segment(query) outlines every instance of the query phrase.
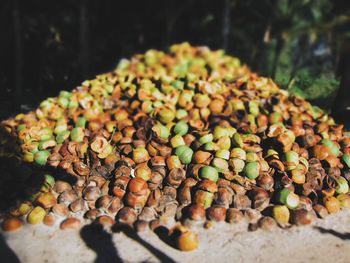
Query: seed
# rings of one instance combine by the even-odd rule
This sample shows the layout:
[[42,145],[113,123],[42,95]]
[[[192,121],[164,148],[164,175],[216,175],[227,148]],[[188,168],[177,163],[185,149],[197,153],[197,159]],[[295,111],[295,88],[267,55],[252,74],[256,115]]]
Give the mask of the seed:
[[60,227],[62,230],[71,229],[75,229],[79,227],[81,223],[79,219],[71,217],[72,218],[68,218],[61,223]]
[[258,226],[262,229],[266,231],[270,231],[274,229],[277,225],[275,220],[271,217],[267,216],[263,216],[265,217],[261,217],[258,222]]
[[246,162],[255,162],[259,161],[259,158],[257,154],[253,152],[248,152],[246,155]]
[[23,204],[22,202],[18,208],[18,212],[19,214],[18,213],[19,216],[28,214],[31,210],[33,207],[33,205],[29,202],[23,202]]
[[107,144],[105,148],[102,149],[100,153],[98,153],[98,157],[101,159],[104,159],[112,153],[113,149],[113,147],[109,144]]
[[269,196],[268,192],[262,188],[255,187],[250,193],[253,201],[253,206],[256,210],[261,211],[263,211],[269,204],[270,199]]
[[219,150],[219,147],[213,142],[209,142],[203,145],[203,150],[208,151],[215,151]]
[[171,170],[166,178],[166,182],[167,181],[169,185],[176,187],[180,186],[181,182],[186,178],[186,172],[184,169],[178,168],[174,168],[176,169]]
[[173,121],[175,117],[175,112],[172,110],[165,108],[163,108],[159,113],[159,115],[158,116],[160,121],[164,124],[165,124],[169,123]]
[[159,123],[153,127],[152,126],[152,130],[156,133],[156,135],[159,137],[163,139],[168,139],[168,138],[170,135],[169,129],[165,126]]
[[86,124],[86,120],[87,121],[85,117],[79,117],[76,122],[75,125],[76,127],[85,128]]
[[55,215],[50,213],[51,214],[48,214],[44,217],[43,222],[45,225],[49,226],[53,226],[56,222],[57,219]]
[[337,198],[339,201],[342,207],[349,208],[350,208],[350,196],[347,194],[339,194],[337,197]]
[[104,195],[100,197],[96,202],[96,207],[98,208],[102,208],[106,209],[112,200],[113,197],[109,195]]
[[84,217],[88,219],[94,220],[102,214],[102,212],[98,209],[90,209],[92,210],[88,210],[85,214]]
[[107,139],[101,136],[96,136],[92,142],[91,142],[90,146],[93,151],[97,153],[100,153],[107,147],[108,143]]
[[85,200],[90,201],[94,201],[98,199],[100,197],[101,193],[100,189],[98,187],[94,186],[87,186],[83,191],[83,195]]
[[31,224],[36,224],[42,222],[43,220],[46,215],[46,212],[43,207],[37,206],[28,214],[27,221]]
[[63,203],[67,205],[69,204],[78,198],[78,197],[75,191],[73,190],[68,190],[70,191],[65,191],[60,194],[58,198],[58,201],[59,203]]
[[52,207],[52,212],[57,215],[64,217],[66,217],[67,216],[69,212],[68,207],[64,204],[57,204]]
[[188,116],[188,112],[186,110],[182,109],[178,109],[176,112],[176,118],[180,120],[183,119]]
[[266,173],[261,175],[260,175],[257,182],[259,186],[268,191],[272,189],[274,185],[274,178],[268,174]]
[[340,151],[338,147],[334,142],[329,139],[324,139],[321,141],[322,145],[326,146],[330,151],[331,154],[337,156],[340,154]]
[[22,227],[23,223],[20,219],[14,217],[3,219],[2,226],[3,231],[12,232],[19,230]]
[[178,156],[174,155],[171,156],[166,159],[166,163],[169,170],[171,170],[177,168],[181,168],[182,165],[180,160]]
[[227,161],[221,158],[218,158],[216,157],[212,160],[211,165],[215,168],[216,168],[217,171],[223,173],[227,171],[228,171],[228,165]]
[[53,189],[55,192],[60,194],[66,191],[68,191],[72,189],[71,185],[68,183],[64,181],[56,181],[55,185],[54,185]]
[[286,207],[288,206],[281,205],[277,205],[272,208],[272,213],[273,217],[276,221],[279,224],[284,225],[288,224],[290,217],[290,213],[288,208]]
[[285,163],[287,166],[294,167],[298,165],[299,163],[299,154],[293,151],[289,151],[285,153]]
[[249,101],[248,106],[249,104],[249,111],[252,115],[257,116],[259,115],[259,105],[257,101]]
[[318,216],[318,217],[323,218],[324,218],[328,215],[328,211],[327,210],[323,205],[317,204],[313,206],[314,211],[315,211]]
[[197,190],[195,194],[195,204],[201,205],[206,209],[210,207],[212,203],[214,198],[214,194],[213,193],[201,190]]
[[194,154],[194,160],[195,162],[200,164],[205,163],[208,161],[211,156],[211,153],[204,151],[196,151]]
[[91,172],[89,167],[87,165],[80,161],[76,162],[73,163],[73,168],[76,173],[82,176],[88,176],[90,173]]
[[249,162],[251,163],[247,163],[244,168],[244,173],[246,177],[250,179],[254,179],[258,177],[259,176],[259,172],[260,166],[258,162]]
[[313,151],[314,157],[320,160],[323,160],[327,158],[330,153],[328,148],[326,146],[322,145],[317,145],[313,147]]
[[210,111],[214,113],[218,113],[217,114],[222,112],[223,111],[225,102],[219,99],[215,99],[210,102],[209,107]]
[[58,98],[58,104],[63,108],[67,108],[69,104],[69,99],[61,96],[59,97]]
[[244,211],[244,215],[248,222],[252,224],[256,224],[257,222],[261,217],[261,213],[258,211],[254,209],[249,208]]
[[234,158],[229,160],[229,166],[233,168],[233,170],[237,173],[239,173],[243,171],[245,166],[245,161],[237,158]]
[[296,208],[299,204],[299,196],[292,192],[292,190],[287,188],[283,188],[279,193],[277,197],[278,202],[282,203],[280,204],[285,204],[288,208],[292,209]]
[[342,157],[342,161],[346,164],[349,169],[350,167],[350,154],[349,153],[345,153]]
[[336,190],[337,193],[340,194],[345,194],[349,192],[349,185],[347,181],[344,177],[340,177],[336,179],[337,185],[338,183]]
[[210,166],[204,166],[200,169],[199,174],[201,179],[207,179],[216,182],[218,179],[219,178],[218,171],[214,168]]
[[225,160],[229,160],[230,156],[230,152],[228,150],[224,149],[219,149],[221,150],[218,150],[215,154],[216,157],[221,158]]
[[189,128],[187,123],[184,121],[180,121],[176,123],[173,129],[175,133],[180,135],[181,136],[182,136],[188,133]]
[[308,210],[308,211],[312,209],[312,203],[311,199],[305,196],[301,195],[300,197],[299,195],[299,208],[302,208]]
[[138,217],[138,219],[144,221],[148,222],[154,220],[156,215],[157,215],[157,214],[154,208],[150,207],[144,207],[142,211]]
[[33,162],[34,160],[34,154],[30,152],[23,152],[21,158],[22,156],[22,160],[26,162]]
[[207,179],[203,179],[197,184],[197,188],[211,193],[216,193],[218,190],[218,186],[214,181]]
[[45,177],[44,181],[43,186],[41,189],[41,191],[48,190],[54,187],[55,183],[55,180],[53,176],[49,174],[45,174],[44,177]]
[[88,209],[86,201],[82,198],[78,198],[69,205],[70,210],[74,213],[76,213],[82,211],[86,211]]
[[191,162],[193,154],[193,150],[189,147],[185,145],[183,145],[176,148],[175,153],[179,158],[181,162],[185,164],[189,164]]
[[213,135],[213,139],[216,140],[220,139],[222,137],[231,135],[230,134],[230,133],[229,129],[219,126],[217,126],[214,128]]
[[104,226],[110,226],[115,224],[116,223],[115,220],[110,217],[106,215],[101,215],[103,216],[99,216],[96,220],[96,222],[97,222]]
[[248,197],[248,196],[240,194],[235,194],[233,198],[233,206],[236,208],[240,210],[245,210],[251,207],[251,201]]
[[330,214],[338,212],[340,209],[341,208],[340,203],[338,199],[332,196],[326,196],[323,200],[323,202],[327,210]]
[[133,159],[137,164],[146,162],[147,161],[151,158],[150,157],[147,150],[144,148],[139,147],[133,150]]
[[33,136],[40,141],[45,140],[47,140],[51,138],[52,136],[52,130],[49,128],[48,127],[41,129],[36,135],[38,136]]
[[242,137],[239,133],[235,133],[233,136],[232,143],[236,146],[240,148],[244,147],[243,146],[243,141]]
[[127,193],[126,198],[126,203],[131,207],[135,209],[138,209],[144,207],[147,201],[148,197],[147,195],[137,195],[133,193]]
[[155,219],[150,222],[149,223],[149,228],[153,231],[154,231],[160,227],[164,227],[164,226],[163,222],[159,219]]
[[231,147],[231,140],[229,136],[224,136],[220,138],[219,138],[216,143],[216,145],[219,149],[220,150],[225,150],[229,151]]
[[236,224],[242,221],[243,217],[244,217],[242,212],[239,209],[235,208],[229,208],[228,210],[227,208],[226,221],[229,222],[231,224]]
[[270,114],[269,117],[269,122],[272,124],[280,123],[283,122],[283,117],[281,113],[279,112],[274,112]]
[[203,206],[199,204],[195,204],[191,206],[190,206],[188,210],[188,212],[189,218],[195,221],[204,221],[205,219],[205,210]]
[[305,209],[296,209],[298,210],[293,210],[292,214],[292,218],[291,219],[294,224],[299,225],[305,225],[310,224],[316,219],[314,214],[313,214]]
[[149,225],[147,221],[139,220],[137,220],[134,225],[135,230],[138,232],[142,232],[146,231]]
[[297,184],[301,184],[301,185],[305,183],[306,179],[305,172],[302,170],[298,169],[294,169],[291,171],[292,177],[293,182]]
[[128,189],[133,193],[140,193],[145,191],[148,187],[146,181],[143,179],[138,177],[134,177],[136,178],[131,179],[128,185]]
[[329,155],[325,160],[325,161],[330,168],[334,168],[338,167],[338,166],[340,163],[340,158],[339,160],[336,156],[332,155]]
[[199,142],[202,144],[205,144],[213,141],[213,134],[209,133],[207,134],[206,134],[202,136],[199,138]]
[[137,166],[136,165],[135,172],[135,176],[144,179],[146,181],[150,180],[152,172],[150,168],[147,165],[147,163],[142,163]]
[[196,107],[200,108],[204,108],[208,106],[210,104],[211,100],[209,96],[207,95],[209,94],[203,94],[199,93],[195,95],[193,99],[194,99],[195,105]]
[[186,231],[186,232],[180,234],[178,238],[176,240],[176,244],[178,248],[182,251],[191,251],[197,249],[199,245],[199,241],[198,236],[196,233],[190,231]]
[[46,192],[48,193],[42,193],[36,200],[36,204],[43,207],[45,209],[47,209],[53,207],[57,202],[57,201],[55,197],[51,192]]
[[234,194],[239,195],[245,195],[247,192],[247,190],[241,185],[237,183],[231,183],[230,186],[231,189],[233,190]]
[[72,141],[75,142],[83,142],[84,134],[84,129],[80,127],[76,127],[71,130],[70,136]]
[[179,134],[175,135],[175,136],[171,138],[170,142],[172,147],[175,148],[180,146],[185,145],[185,142],[183,138],[180,134]]
[[212,206],[207,209],[207,215],[209,220],[212,220],[217,222],[222,221],[224,221],[226,217],[226,208],[224,207],[216,206]]
[[135,210],[129,207],[123,207],[118,213],[117,218],[120,223],[125,224],[133,225],[137,218],[137,216]]
[[34,160],[38,165],[43,166],[45,165],[49,156],[50,156],[50,152],[46,150],[42,150],[37,152],[34,154]]
[[44,140],[39,142],[38,147],[39,150],[45,150],[49,148],[51,148],[55,146],[56,146],[56,141],[52,139],[47,139],[49,140]]

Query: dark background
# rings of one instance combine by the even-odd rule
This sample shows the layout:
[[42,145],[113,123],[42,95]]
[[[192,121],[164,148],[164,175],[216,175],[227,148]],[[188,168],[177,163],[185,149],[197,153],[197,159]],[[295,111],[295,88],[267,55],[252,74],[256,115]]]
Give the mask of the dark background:
[[307,98],[326,109],[331,109],[332,102],[337,93],[340,82],[343,90],[334,111],[342,112],[346,105],[350,105],[347,96],[350,85],[346,72],[350,72],[349,57],[350,51],[350,1],[330,0],[188,0],[158,0],[130,1],[106,0],[96,1],[82,0],[0,0],[0,30],[1,34],[0,49],[0,119],[5,118],[16,112],[23,111],[34,106],[45,97],[54,96],[62,89],[70,90],[87,78],[93,78],[96,74],[113,69],[120,59],[153,48],[166,50],[170,44],[188,41],[194,45],[207,45],[212,49],[223,48],[230,54],[237,56],[254,70],[264,75],[273,77],[282,87]]

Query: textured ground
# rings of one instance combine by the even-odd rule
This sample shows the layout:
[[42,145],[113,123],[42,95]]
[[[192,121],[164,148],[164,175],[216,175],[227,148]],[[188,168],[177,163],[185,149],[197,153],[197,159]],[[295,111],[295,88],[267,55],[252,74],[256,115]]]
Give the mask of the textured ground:
[[350,211],[344,211],[336,215],[330,216],[324,220],[319,220],[313,226],[299,227],[293,227],[287,230],[277,229],[271,232],[260,230],[253,232],[242,231],[243,225],[231,226],[227,224],[220,224],[209,230],[203,230],[199,233],[201,242],[199,249],[193,252],[181,252],[173,248],[152,232],[146,232],[139,235],[126,232],[110,233],[94,226],[86,226],[79,231],[75,230],[68,230],[62,231],[42,225],[38,226],[27,226],[23,229],[15,233],[1,233],[0,248],[1,262],[24,262],[28,263],[49,262],[175,262],[269,262],[350,262]]

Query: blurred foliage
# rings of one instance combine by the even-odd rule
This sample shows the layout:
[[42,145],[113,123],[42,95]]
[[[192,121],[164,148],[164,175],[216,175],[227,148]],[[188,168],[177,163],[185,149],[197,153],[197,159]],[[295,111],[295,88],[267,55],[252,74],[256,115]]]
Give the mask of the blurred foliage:
[[[329,107],[339,85],[339,81],[336,75],[336,69],[338,64],[342,42],[350,36],[350,11],[348,6],[342,7],[341,1],[321,0],[272,0],[270,1],[259,1],[264,8],[255,8],[249,12],[250,17],[257,20],[253,25],[261,24],[260,32],[264,32],[260,40],[243,37],[245,47],[250,42],[253,53],[250,65],[257,69],[261,74],[271,76],[283,87],[300,96],[307,98],[324,107]],[[254,5],[254,1],[243,1],[247,10]],[[246,35],[235,31],[234,35]],[[238,27],[238,30],[245,30],[245,28]]]
[[[33,0],[29,1],[13,0],[2,0],[0,4],[0,29],[3,35],[0,45],[0,61],[2,68],[0,72],[0,84],[4,92],[0,94],[0,113],[3,106],[6,110],[17,104],[34,104],[45,97],[56,95],[59,90],[73,88],[86,78],[92,78],[96,74],[112,69],[121,57],[127,57],[151,48],[165,49],[173,43],[187,41],[195,45],[207,45],[213,49],[224,48],[229,53],[239,57],[242,61],[261,74],[272,77],[283,87],[327,107],[331,101],[323,98],[331,98],[338,87],[337,69],[341,55],[341,44],[350,39],[350,10],[348,1],[340,0],[190,0],[159,0],[145,1],[131,0],[122,2],[113,0],[90,1],[86,0]],[[21,97],[12,96],[15,84],[18,78],[22,78]],[[16,32],[21,38],[20,53],[15,44]],[[17,3],[19,27],[14,25],[16,6],[12,3]],[[19,54],[22,62],[19,69],[14,55]],[[82,17],[84,5],[86,9],[86,16]],[[13,105],[8,106],[11,100]]]

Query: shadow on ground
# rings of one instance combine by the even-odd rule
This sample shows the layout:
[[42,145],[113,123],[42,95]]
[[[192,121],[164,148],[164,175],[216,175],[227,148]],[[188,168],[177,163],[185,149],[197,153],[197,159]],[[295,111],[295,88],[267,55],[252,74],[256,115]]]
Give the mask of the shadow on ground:
[[332,229],[327,229],[322,227],[316,226],[313,228],[317,230],[321,233],[324,234],[330,234],[343,240],[350,240],[350,233],[343,233],[336,231]]
[[[95,263],[114,262],[124,262],[118,254],[118,250],[113,241],[112,235],[105,230],[102,225],[96,223],[92,223],[83,227],[80,232],[80,236],[84,241],[87,247],[93,250],[96,254]],[[160,250],[153,246],[143,239],[130,227],[126,225],[115,225],[112,229],[112,233],[124,233],[128,237],[135,241],[142,246],[151,252],[160,262],[164,262],[175,263],[175,261]],[[167,243],[169,242],[163,239],[166,233],[162,233],[158,232],[158,236]]]
[[[128,237],[132,239],[152,253],[155,257],[159,259],[160,262],[175,263],[175,261],[167,255],[160,250],[149,243],[140,237],[136,231],[127,225],[115,225],[111,230],[115,233],[123,233]],[[165,242],[165,243],[169,244],[169,242],[164,237],[165,233],[157,236]]]
[[2,235],[0,233],[0,252],[1,262],[12,263],[20,263],[20,261],[17,256],[7,244],[6,241]]
[[98,224],[90,224],[83,227],[80,232],[81,237],[84,241],[86,245],[96,253],[96,258],[94,262],[96,263],[100,263],[115,262],[113,263],[123,262],[119,255],[117,250],[114,244],[112,239],[112,235],[105,230],[102,225]]

